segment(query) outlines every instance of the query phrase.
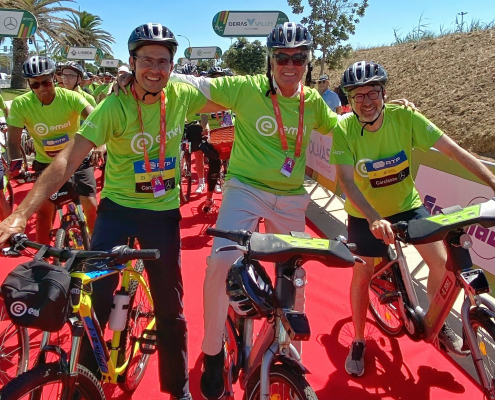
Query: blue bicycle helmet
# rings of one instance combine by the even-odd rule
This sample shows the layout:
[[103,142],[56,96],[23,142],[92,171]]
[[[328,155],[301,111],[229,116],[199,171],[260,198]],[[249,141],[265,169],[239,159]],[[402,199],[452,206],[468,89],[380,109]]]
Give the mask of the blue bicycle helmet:
[[375,83],[381,83],[385,84],[388,80],[388,76],[384,68],[379,64],[373,62],[359,61],[348,67],[343,74],[341,82],[341,87],[344,92],[347,93],[348,89]]
[[299,24],[292,22],[286,22],[283,24],[279,25],[272,30],[267,39],[267,48],[271,49],[294,48],[301,48],[305,50],[310,50],[313,45],[313,39],[307,28]]
[[182,74],[186,75],[190,75],[194,74],[197,70],[197,66],[192,63],[186,63],[182,68]]
[[55,72],[56,68],[55,63],[50,59],[46,57],[32,56],[22,64],[22,74],[24,78],[32,78],[52,74]]
[[147,45],[161,45],[167,47],[170,51],[173,57],[177,51],[178,43],[172,31],[158,23],[149,23],[138,26],[131,34],[128,41],[128,49],[131,56],[134,56],[135,51],[141,47]]

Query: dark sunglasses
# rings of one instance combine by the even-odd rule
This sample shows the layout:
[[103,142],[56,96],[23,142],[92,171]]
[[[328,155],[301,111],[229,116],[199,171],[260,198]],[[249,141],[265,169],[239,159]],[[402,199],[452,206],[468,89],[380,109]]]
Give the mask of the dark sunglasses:
[[53,83],[50,79],[49,81],[45,81],[39,82],[30,83],[31,90],[32,89],[39,89],[42,85],[44,88],[48,88],[52,87]]
[[276,53],[272,55],[274,57],[277,64],[280,65],[285,66],[283,65],[288,65],[291,60],[294,66],[301,66],[305,64],[307,62],[308,58],[307,54],[303,53],[298,53],[291,56],[287,54],[283,53]]

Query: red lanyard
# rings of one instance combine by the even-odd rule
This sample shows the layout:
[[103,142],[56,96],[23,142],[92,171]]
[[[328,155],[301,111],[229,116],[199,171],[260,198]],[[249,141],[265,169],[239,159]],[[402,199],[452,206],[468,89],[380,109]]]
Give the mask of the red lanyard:
[[[303,86],[300,85],[301,90],[300,91],[299,119],[297,137],[296,136],[295,158],[300,157],[302,145],[303,131],[304,109],[304,95]],[[277,95],[272,94],[271,97],[275,114],[278,127],[279,134],[282,146],[282,148],[286,153],[288,150],[288,145],[283,123],[280,109],[277,98]]]
[[[161,96],[161,102],[160,125],[160,131],[159,154],[159,170],[164,172],[165,168],[165,161],[166,139],[166,118],[165,95],[162,89]],[[131,87],[132,93],[136,101],[137,106],[141,130],[141,137],[145,162],[146,173],[151,173],[152,171],[147,149],[146,140],[144,133],[144,128],[141,109],[134,86],[134,83]]]

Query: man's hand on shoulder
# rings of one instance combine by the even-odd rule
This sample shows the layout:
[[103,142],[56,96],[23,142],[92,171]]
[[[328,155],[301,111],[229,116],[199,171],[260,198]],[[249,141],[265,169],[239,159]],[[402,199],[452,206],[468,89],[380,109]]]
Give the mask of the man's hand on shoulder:
[[396,99],[388,102],[390,104],[395,104],[404,106],[406,108],[412,108],[410,109],[414,112],[416,111],[420,112],[420,109],[416,107],[414,103],[409,101],[406,99]]

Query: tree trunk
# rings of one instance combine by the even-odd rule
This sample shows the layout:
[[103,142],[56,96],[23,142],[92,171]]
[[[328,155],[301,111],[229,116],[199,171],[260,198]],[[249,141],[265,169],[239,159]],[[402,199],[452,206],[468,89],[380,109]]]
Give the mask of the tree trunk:
[[322,55],[320,67],[320,76],[324,74],[325,63],[326,55],[326,48],[324,44],[322,50]]
[[27,87],[26,83],[26,79],[22,75],[22,67],[23,63],[27,60],[28,56],[28,48],[27,39],[13,38],[12,42],[13,44],[13,66],[11,84],[11,88],[16,89],[24,89]]

